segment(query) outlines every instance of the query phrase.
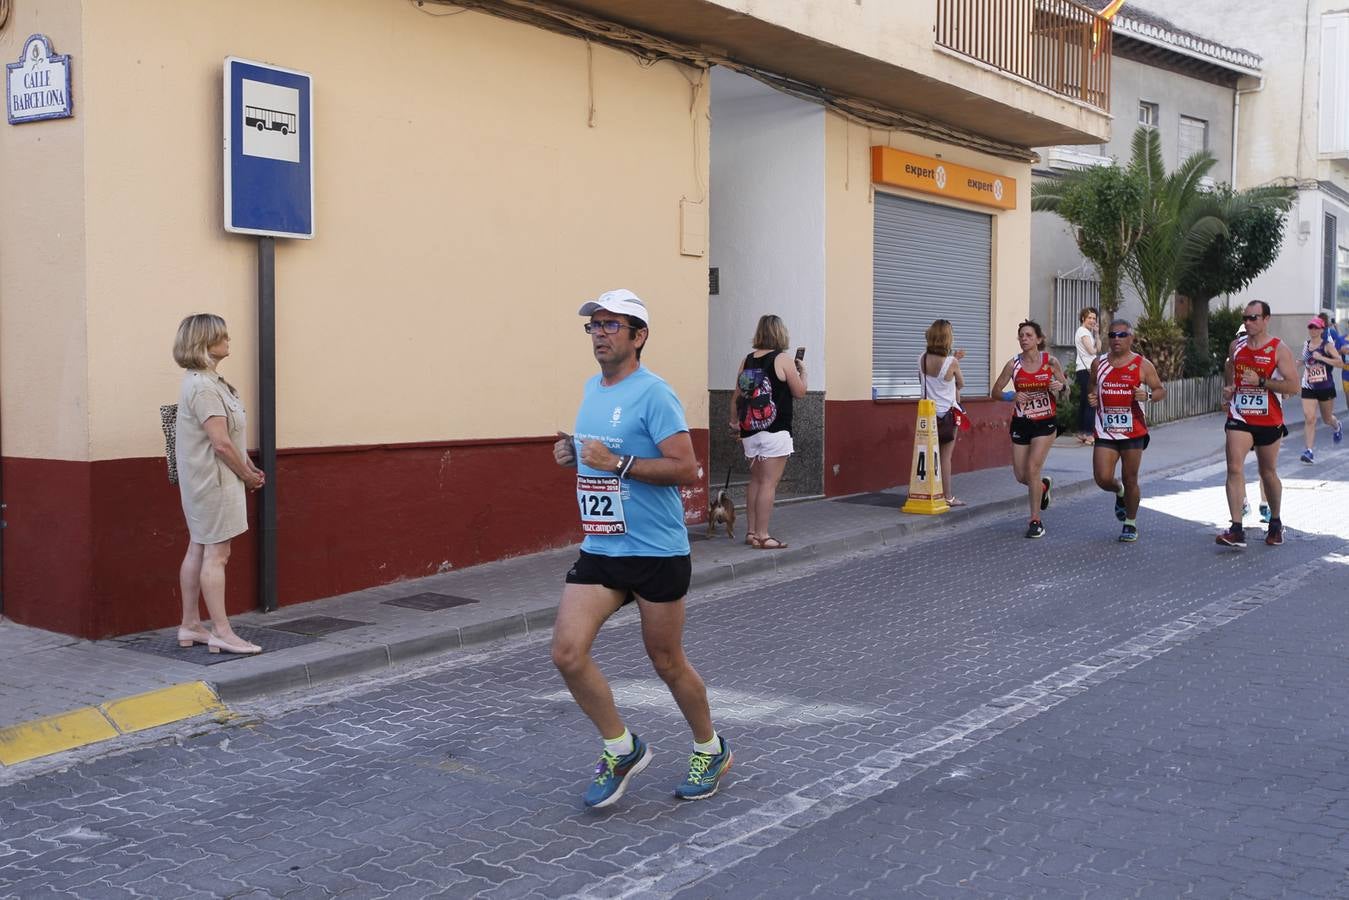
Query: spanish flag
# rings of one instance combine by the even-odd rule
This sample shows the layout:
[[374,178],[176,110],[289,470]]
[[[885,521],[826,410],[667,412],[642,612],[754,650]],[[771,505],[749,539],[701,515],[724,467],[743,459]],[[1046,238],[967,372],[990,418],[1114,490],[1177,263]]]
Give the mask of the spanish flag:
[[1098,14],[1100,17],[1093,27],[1092,40],[1094,56],[1099,54],[1105,31],[1101,20],[1108,22],[1112,20],[1124,4],[1126,0],[1110,0]]

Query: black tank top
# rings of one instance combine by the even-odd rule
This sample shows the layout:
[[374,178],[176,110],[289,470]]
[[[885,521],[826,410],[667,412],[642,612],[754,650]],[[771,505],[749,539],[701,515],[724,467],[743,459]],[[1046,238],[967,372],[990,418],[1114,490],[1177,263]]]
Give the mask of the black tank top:
[[[744,369],[762,369],[770,381],[773,404],[776,408],[776,415],[772,424],[761,430],[767,432],[790,432],[792,427],[793,399],[789,385],[777,375],[775,361],[782,351],[772,351],[764,355],[756,357],[753,351],[745,357]],[[742,431],[742,437],[747,437],[754,432]]]

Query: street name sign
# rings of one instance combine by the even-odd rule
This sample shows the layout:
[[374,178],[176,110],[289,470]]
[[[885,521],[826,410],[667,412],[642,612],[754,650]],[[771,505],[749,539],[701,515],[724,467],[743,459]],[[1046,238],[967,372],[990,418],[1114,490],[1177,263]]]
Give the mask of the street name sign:
[[50,41],[44,34],[33,34],[24,42],[22,52],[17,62],[6,64],[7,72],[6,104],[8,121],[11,125],[50,119],[71,117],[73,113],[73,98],[71,90],[71,64],[69,55],[53,54]]
[[223,143],[224,151],[224,228],[230,232],[279,237],[311,239],[314,235],[312,79],[308,73],[229,56],[224,65]]

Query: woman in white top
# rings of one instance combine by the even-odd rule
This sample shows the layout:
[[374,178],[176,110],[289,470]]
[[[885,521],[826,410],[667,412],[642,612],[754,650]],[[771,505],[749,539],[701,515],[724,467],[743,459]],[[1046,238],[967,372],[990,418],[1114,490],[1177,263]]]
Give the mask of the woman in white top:
[[922,380],[923,396],[934,401],[936,409],[941,475],[945,501],[951,507],[966,506],[965,502],[953,497],[951,464],[957,432],[954,407],[959,406],[959,395],[965,383],[958,362],[964,351],[952,352],[953,334],[951,323],[944,319],[937,319],[925,332],[926,350],[920,357],[919,364]]
[[1097,309],[1088,306],[1079,313],[1080,326],[1075,333],[1074,342],[1076,356],[1075,379],[1079,389],[1078,422],[1078,442],[1089,446],[1094,443],[1094,411],[1087,402],[1090,375],[1094,360],[1101,350],[1097,334],[1098,320]]
[[[182,505],[189,533],[189,545],[179,571],[183,611],[178,637],[180,647],[206,643],[211,653],[257,654],[262,648],[239,637],[230,626],[225,603],[225,566],[230,554],[230,541],[247,530],[245,490],[259,490],[266,479],[246,454],[246,413],[237,392],[217,371],[218,364],[230,354],[230,341],[224,320],[214,314],[194,314],[181,321],[173,347],[174,360],[185,370],[180,392],[176,424],[176,456]],[[204,599],[214,628],[208,632],[201,623],[199,601]]]

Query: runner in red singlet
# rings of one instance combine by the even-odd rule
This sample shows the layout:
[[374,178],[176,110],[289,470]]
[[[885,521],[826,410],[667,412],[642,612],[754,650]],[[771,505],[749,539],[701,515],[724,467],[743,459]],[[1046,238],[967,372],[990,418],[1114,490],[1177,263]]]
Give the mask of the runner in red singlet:
[[[1093,452],[1094,477],[1098,486],[1114,494],[1114,515],[1124,525],[1118,541],[1135,542],[1138,536],[1136,521],[1140,500],[1138,476],[1143,451],[1150,440],[1141,401],[1165,399],[1166,391],[1150,361],[1132,351],[1133,331],[1130,321],[1116,318],[1111,322],[1108,332],[1109,352],[1096,358],[1091,369],[1087,402],[1095,411],[1095,440]],[[1122,477],[1117,481],[1115,474],[1117,463]]]
[[1228,405],[1228,418],[1225,426],[1227,471],[1226,486],[1231,526],[1215,539],[1220,545],[1244,548],[1246,543],[1242,521],[1243,502],[1245,498],[1244,466],[1246,454],[1255,449],[1260,477],[1271,513],[1265,539],[1267,545],[1276,546],[1283,543],[1283,526],[1280,518],[1282,485],[1277,472],[1277,458],[1282,439],[1288,432],[1284,424],[1280,395],[1288,396],[1299,390],[1300,383],[1296,363],[1286,344],[1268,334],[1269,305],[1262,300],[1246,305],[1243,316],[1246,333],[1232,342],[1225,366],[1224,400]]
[[1043,465],[1057,433],[1055,396],[1063,390],[1067,380],[1058,360],[1044,350],[1044,337],[1040,324],[1027,320],[1018,325],[1018,339],[1022,352],[1008,361],[992,387],[992,395],[999,396],[1010,381],[1015,391],[1013,414],[1010,427],[1014,474],[1018,482],[1027,485],[1031,517],[1025,538],[1041,538],[1045,532],[1039,513],[1051,504],[1052,477],[1040,475]]

